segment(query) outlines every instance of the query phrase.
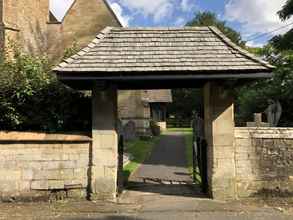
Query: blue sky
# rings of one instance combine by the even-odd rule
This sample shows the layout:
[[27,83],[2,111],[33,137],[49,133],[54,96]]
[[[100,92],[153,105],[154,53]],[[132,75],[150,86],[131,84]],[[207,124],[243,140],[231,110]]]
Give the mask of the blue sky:
[[[217,14],[219,18],[226,21],[228,25],[240,32],[244,40],[249,40],[260,34],[269,32],[292,22],[293,18],[285,22],[280,21],[280,20],[276,14],[287,0],[107,0],[124,25],[133,27],[142,26],[176,26],[180,27],[185,25],[198,11],[211,11]],[[51,8],[57,17],[61,18],[65,11],[67,10],[74,0],[51,0]],[[248,45],[257,46],[264,44],[273,35],[268,35],[248,42]],[[279,34],[283,33],[293,26],[292,24],[291,26],[273,34]]]

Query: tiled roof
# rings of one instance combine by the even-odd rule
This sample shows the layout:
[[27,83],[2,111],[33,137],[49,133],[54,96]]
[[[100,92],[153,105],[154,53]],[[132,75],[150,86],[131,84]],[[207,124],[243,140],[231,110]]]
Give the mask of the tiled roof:
[[234,44],[215,27],[197,27],[175,28],[116,28],[108,27],[98,34],[96,38],[85,48],[75,55],[63,62],[54,70],[58,72],[93,72],[97,74],[100,72],[108,73],[127,72],[148,72],[171,71],[214,72],[236,71],[249,72],[271,72],[272,66]]
[[172,94],[171,90],[146,90],[145,93],[145,98],[148,103],[172,103]]

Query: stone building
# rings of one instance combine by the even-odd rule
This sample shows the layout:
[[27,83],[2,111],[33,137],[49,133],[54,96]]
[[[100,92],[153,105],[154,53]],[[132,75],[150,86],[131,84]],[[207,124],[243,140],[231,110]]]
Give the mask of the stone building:
[[[97,34],[97,33],[107,26],[122,27],[121,23],[106,0],[75,0],[65,14],[61,20],[57,19],[50,7],[49,0],[28,0],[24,1],[6,0],[0,0],[0,39],[2,48],[8,48],[11,41],[17,43],[23,52],[35,55],[47,55],[53,62],[57,63],[62,59],[65,49],[72,47],[74,45],[78,48],[84,48]],[[150,112],[150,105],[144,95],[149,93],[143,90],[131,91],[119,91],[119,117],[126,122],[130,120],[135,121],[138,131],[144,132],[149,126]],[[160,100],[160,95],[163,91],[153,91],[156,95],[158,102],[164,103],[165,97]],[[171,100],[170,96],[167,100]],[[169,95],[171,96],[170,90]]]

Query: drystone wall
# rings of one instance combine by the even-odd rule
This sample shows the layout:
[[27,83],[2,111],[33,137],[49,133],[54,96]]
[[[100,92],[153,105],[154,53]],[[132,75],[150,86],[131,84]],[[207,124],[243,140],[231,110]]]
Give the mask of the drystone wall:
[[236,190],[239,198],[255,196],[278,194],[285,196],[290,196],[293,192],[293,128],[235,128],[235,142],[236,186]]

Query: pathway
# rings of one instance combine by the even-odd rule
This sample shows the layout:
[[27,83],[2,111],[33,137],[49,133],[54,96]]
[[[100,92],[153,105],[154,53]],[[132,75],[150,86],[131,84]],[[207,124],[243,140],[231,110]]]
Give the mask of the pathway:
[[171,134],[170,132],[165,135],[163,135],[157,146],[155,146],[153,151],[151,155],[138,169],[131,177],[130,180],[132,182],[143,182],[144,179],[149,180],[161,180],[166,183],[179,182],[192,183],[192,179],[188,170],[187,165],[186,151],[185,142],[185,138],[183,134],[172,132]]
[[166,195],[171,195],[194,196],[200,192],[199,187],[192,184],[192,178],[188,169],[186,154],[185,138],[184,134],[177,132],[168,132],[160,139],[159,143],[155,146],[151,155],[131,176],[129,180],[131,190],[143,192],[151,192]]

